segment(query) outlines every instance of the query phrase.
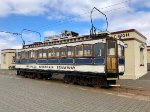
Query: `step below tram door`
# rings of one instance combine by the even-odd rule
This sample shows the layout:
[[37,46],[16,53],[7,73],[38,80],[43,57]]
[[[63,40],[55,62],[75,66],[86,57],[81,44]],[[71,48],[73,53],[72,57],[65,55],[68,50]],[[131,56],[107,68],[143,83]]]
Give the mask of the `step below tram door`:
[[107,61],[106,65],[106,69],[107,73],[117,73],[118,69],[118,66],[117,62],[118,64],[117,57],[117,41],[115,40],[107,40],[107,55],[105,56],[107,56],[106,60],[107,58],[106,63]]

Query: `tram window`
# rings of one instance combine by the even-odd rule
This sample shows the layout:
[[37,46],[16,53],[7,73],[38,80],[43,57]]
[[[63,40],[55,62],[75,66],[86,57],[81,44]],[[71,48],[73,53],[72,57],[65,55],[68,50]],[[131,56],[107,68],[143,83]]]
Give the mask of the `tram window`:
[[31,53],[31,51],[29,51],[29,59],[32,58]]
[[25,59],[25,51],[22,51],[21,54],[21,58],[24,59]]
[[43,58],[47,58],[47,49],[43,49]]
[[83,45],[79,45],[81,46],[76,46],[75,49],[75,54],[78,58],[78,56],[83,56]]
[[42,49],[39,49],[38,52],[38,58],[42,58]]
[[84,45],[84,56],[91,56],[92,54],[92,45]]
[[28,59],[29,57],[29,52],[27,51],[25,51],[25,59]]
[[34,52],[30,51],[29,52],[29,59],[33,58],[32,57],[32,53]]
[[115,55],[115,45],[116,43],[112,41],[111,41],[109,42],[108,43],[108,52],[107,50],[108,55]]
[[63,47],[61,48],[60,49],[60,56],[62,57],[66,57],[67,55],[66,56],[67,48],[68,47]]
[[54,48],[54,55],[55,57],[59,57],[59,48]]
[[123,46],[119,45],[118,46],[118,56],[121,57],[124,55],[124,51],[123,53],[124,49]]
[[34,50],[32,56],[32,58],[36,59],[37,57],[37,52],[38,51]]
[[105,55],[105,51],[104,44],[102,43],[98,43],[94,44],[94,57],[104,57]]
[[68,53],[68,57],[73,57],[74,55],[74,47],[73,46],[69,46],[67,47]]
[[48,51],[48,57],[53,57],[54,56],[54,52],[53,48],[50,48]]
[[17,55],[17,59],[21,59],[21,52],[18,52]]

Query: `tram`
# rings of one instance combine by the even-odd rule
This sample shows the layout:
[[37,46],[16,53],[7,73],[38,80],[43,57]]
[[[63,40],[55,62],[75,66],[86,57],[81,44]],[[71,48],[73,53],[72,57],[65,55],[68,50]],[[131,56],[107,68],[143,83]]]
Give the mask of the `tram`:
[[60,74],[64,74],[64,82],[67,83],[77,83],[81,85],[98,85],[102,87],[117,86],[116,82],[119,78],[119,76],[124,74],[125,69],[125,64],[124,49],[126,46],[126,44],[120,40],[113,37],[110,33],[106,32],[102,32],[97,34],[94,36],[86,35],[80,36],[76,33],[71,32],[69,33],[66,31],[64,36],[61,35],[60,38],[54,38],[50,40],[42,42],[36,42],[32,44],[28,45],[24,45],[22,49],[18,49],[16,53],[16,63],[15,67],[17,70],[17,75],[19,75],[32,78],[46,78],[48,79],[52,77],[54,73]]

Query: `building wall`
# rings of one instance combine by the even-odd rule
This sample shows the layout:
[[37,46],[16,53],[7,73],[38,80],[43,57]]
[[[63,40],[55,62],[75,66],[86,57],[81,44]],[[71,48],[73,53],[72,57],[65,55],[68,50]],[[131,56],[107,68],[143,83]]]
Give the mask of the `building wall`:
[[6,50],[2,50],[1,53],[1,69],[9,69],[9,66],[13,66],[14,65],[13,62],[13,58],[15,55],[15,50],[13,49],[4,49]]
[[142,44],[136,41],[135,44],[135,77],[136,79],[146,74],[147,72],[147,49],[146,45],[144,49],[143,47],[144,62],[143,60],[144,64],[142,65],[141,66],[140,57],[141,59],[140,54],[140,45]]
[[150,46],[147,46],[147,63],[150,64]]
[[125,42],[128,46],[129,47],[125,48],[125,71],[124,75],[119,78],[123,79],[125,78],[126,79],[135,79],[135,74],[134,76],[135,72],[135,51],[134,53],[135,45],[135,41],[127,41]]
[[[133,29],[129,30],[122,31],[114,32],[111,34],[116,38],[121,38],[128,46],[129,47],[125,48],[125,71],[124,75],[119,78],[124,79],[136,79],[146,74],[147,72],[147,48],[145,42],[146,44],[146,37],[145,37],[137,31]],[[141,48],[143,52],[141,54],[140,50]],[[143,64],[141,66],[141,59]],[[150,53],[149,54],[150,56]],[[144,55],[141,55],[142,54]]]

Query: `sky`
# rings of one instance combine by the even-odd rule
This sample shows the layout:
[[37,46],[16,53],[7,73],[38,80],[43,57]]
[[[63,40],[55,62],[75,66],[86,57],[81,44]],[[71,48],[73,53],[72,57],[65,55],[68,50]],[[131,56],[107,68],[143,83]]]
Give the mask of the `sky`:
[[[14,48],[18,49],[22,47],[22,41],[20,35],[16,36],[8,33],[3,32],[21,33],[22,31],[23,35],[22,38],[25,40],[26,44],[29,44],[36,41],[43,41],[45,36],[58,35],[64,30],[69,30],[77,32],[81,35],[88,34],[90,30],[91,26],[90,19],[90,12],[94,6],[107,15],[109,26],[107,30],[111,32],[121,30],[132,29],[136,29],[141,33],[148,38],[147,44],[150,45],[150,0],[0,0],[0,49]],[[92,15],[94,26],[98,29],[103,31],[106,27],[105,17],[101,14],[96,11],[94,11]],[[41,34],[41,38],[38,33],[33,32],[22,29],[26,29],[38,32]]]

